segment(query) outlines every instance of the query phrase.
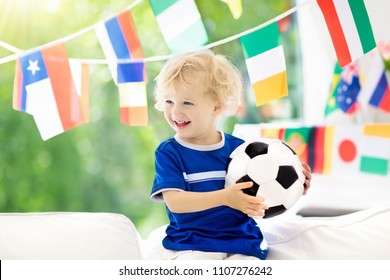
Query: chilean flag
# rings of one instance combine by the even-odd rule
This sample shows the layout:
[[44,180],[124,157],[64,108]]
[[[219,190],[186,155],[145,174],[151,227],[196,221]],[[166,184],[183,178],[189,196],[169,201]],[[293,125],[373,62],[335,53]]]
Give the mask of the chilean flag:
[[14,89],[13,104],[14,109],[26,112],[32,115],[43,140],[46,140],[78,125],[84,122],[88,121],[88,113],[86,110],[85,97],[88,97],[89,89],[87,84],[82,82],[88,80],[86,71],[80,71],[79,74],[84,76],[77,80],[83,85],[78,87],[74,80],[64,44],[59,44],[26,55],[18,59],[16,66],[15,85]]
[[141,59],[144,57],[140,42],[138,37],[133,19],[130,11],[127,10],[109,19],[102,23],[96,24],[95,31],[107,60],[109,61],[109,65],[113,78],[116,83],[118,82],[117,71],[117,60],[124,59]]

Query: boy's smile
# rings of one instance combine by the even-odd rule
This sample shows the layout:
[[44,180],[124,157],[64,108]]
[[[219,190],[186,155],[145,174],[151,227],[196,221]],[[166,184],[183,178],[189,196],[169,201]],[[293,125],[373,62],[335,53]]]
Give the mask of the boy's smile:
[[210,95],[206,93],[203,84],[199,83],[198,85],[190,88],[182,87],[179,92],[171,93],[166,95],[164,101],[164,115],[167,121],[183,141],[199,145],[207,145],[214,144],[220,140],[219,135],[215,130],[215,125],[216,119],[220,111],[219,109],[218,102]]
[[188,121],[174,121],[176,125],[179,129],[184,128],[192,122]]

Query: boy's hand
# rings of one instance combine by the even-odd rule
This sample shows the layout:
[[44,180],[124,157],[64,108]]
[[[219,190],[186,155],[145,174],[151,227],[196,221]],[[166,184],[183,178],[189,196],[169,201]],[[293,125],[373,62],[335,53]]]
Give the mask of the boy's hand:
[[262,197],[256,197],[245,194],[242,190],[250,187],[254,184],[251,182],[244,182],[242,183],[235,184],[224,189],[226,202],[226,205],[230,207],[240,211],[250,216],[255,216],[260,217],[264,216],[264,210],[268,210],[268,206],[262,203],[265,199]]
[[311,185],[311,179],[312,177],[311,170],[310,166],[306,163],[302,162],[303,170],[303,172],[306,178],[305,181],[304,186],[304,190],[303,195],[307,195],[306,194]]

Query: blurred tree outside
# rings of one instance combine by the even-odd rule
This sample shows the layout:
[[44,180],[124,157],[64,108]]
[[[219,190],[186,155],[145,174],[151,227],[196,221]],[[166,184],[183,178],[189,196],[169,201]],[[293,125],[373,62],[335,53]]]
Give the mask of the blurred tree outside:
[[[0,212],[86,211],[122,213],[131,219],[144,237],[153,229],[167,222],[163,203],[152,202],[149,197],[154,175],[154,150],[161,141],[173,135],[162,114],[153,108],[153,98],[154,80],[165,61],[147,62],[149,122],[149,127],[126,127],[119,122],[119,95],[107,66],[103,64],[90,64],[91,89],[90,94],[90,123],[82,125],[46,141],[42,140],[31,115],[11,109],[15,61],[0,64]],[[22,50],[28,50],[66,36],[113,16],[135,1],[59,0],[0,0],[0,40]],[[208,33],[210,43],[237,34],[271,19],[290,8],[292,4],[289,0],[261,1],[257,0],[242,0],[243,14],[238,20],[233,18],[226,4],[218,0],[197,0],[197,5]],[[131,10],[142,45],[145,57],[164,55],[169,53],[148,2],[143,1]],[[290,90],[290,96],[279,102],[292,104],[290,118],[300,117],[296,104],[300,102],[299,83],[299,50],[296,27],[292,24],[283,36],[290,44],[284,45]],[[94,31],[90,31],[66,42],[69,57],[83,59],[105,59]],[[228,56],[242,70],[247,90],[246,97],[250,100],[250,85],[246,73],[245,63],[239,41],[235,41],[215,47],[214,51]],[[231,133],[235,123],[270,121],[265,115],[248,100],[245,115],[226,118],[220,125],[226,132]],[[11,51],[0,47],[0,58],[12,55]]]

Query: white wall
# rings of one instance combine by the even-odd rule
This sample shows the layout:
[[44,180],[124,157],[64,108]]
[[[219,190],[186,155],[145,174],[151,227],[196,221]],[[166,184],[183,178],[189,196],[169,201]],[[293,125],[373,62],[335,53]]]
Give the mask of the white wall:
[[[302,50],[304,86],[303,84],[304,94],[304,123],[307,125],[317,125],[324,122],[324,111],[327,98],[333,73],[333,69],[336,58],[331,39],[321,12],[315,1],[305,0],[297,0],[297,5],[310,1],[297,11]],[[390,43],[390,0],[365,0],[366,7],[370,18],[375,38],[377,43],[384,41]]]

